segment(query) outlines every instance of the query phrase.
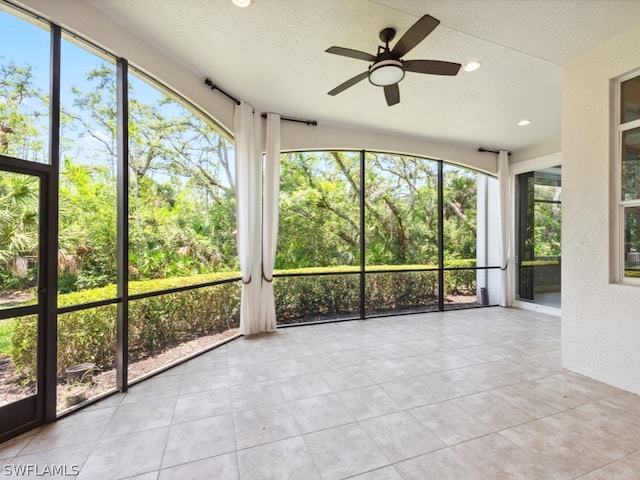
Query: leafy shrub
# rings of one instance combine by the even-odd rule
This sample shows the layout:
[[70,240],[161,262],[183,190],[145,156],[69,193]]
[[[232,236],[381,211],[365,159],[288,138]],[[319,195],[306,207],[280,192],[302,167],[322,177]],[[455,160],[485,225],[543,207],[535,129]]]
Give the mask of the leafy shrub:
[[365,286],[366,298],[366,306],[368,311],[379,312],[393,310],[401,310],[427,306],[437,302],[438,287],[437,272],[433,271],[422,271],[420,272],[399,272],[367,274]]
[[556,259],[533,260],[526,261],[522,261],[521,264],[523,266],[559,266],[560,264],[560,260],[556,258]]
[[476,266],[476,261],[473,259],[456,259],[446,261],[446,267],[451,268],[471,268],[464,270],[453,270],[445,271],[445,277],[444,286],[446,294],[467,294],[470,292],[475,292],[476,286],[476,270],[472,268]]
[[[358,267],[344,266],[342,267],[308,268],[289,270],[278,270],[276,274],[298,274],[303,276],[277,277],[274,281],[274,291],[278,323],[293,323],[302,319],[311,320],[322,318],[332,318],[359,315],[359,271]],[[422,269],[435,266],[429,265],[399,265],[379,267],[385,273],[367,273],[365,283],[365,303],[367,312],[377,312],[408,309],[427,306],[437,303],[438,293],[437,271],[419,271],[405,272],[401,270]],[[445,272],[445,293],[452,294],[475,292],[476,282],[475,260],[458,259],[447,262],[447,267],[460,268],[473,268],[469,270],[451,270]],[[368,270],[376,270],[371,265]]]
[[32,380],[35,380],[37,333],[37,316],[31,315],[13,320],[13,331],[11,336],[10,355],[13,362],[17,369],[26,377]]
[[[240,298],[241,283],[237,281],[213,286],[137,299],[129,301],[129,354],[132,362],[159,352],[173,345],[206,335],[222,332],[239,325]],[[285,323],[321,318],[357,316],[359,311],[360,278],[357,267],[329,267],[277,271],[278,274],[307,274],[303,276],[280,276],[273,281],[278,322]],[[58,375],[63,375],[65,369],[78,363],[93,362],[101,370],[113,368],[115,359],[117,306],[113,304],[60,314],[58,318]],[[400,272],[395,270],[425,268],[424,265],[384,266],[385,273],[366,273],[365,295],[367,312],[376,312],[405,309],[431,305],[437,301],[437,271]],[[37,328],[35,315],[16,319],[13,328],[10,352],[14,364],[29,378],[35,377]],[[193,284],[209,282],[231,277],[228,272],[193,276],[129,282],[129,295],[165,290]],[[116,297],[116,285],[109,286],[58,295],[58,307],[83,304]],[[476,271],[472,269],[445,271],[445,288],[447,293],[467,292],[475,288]],[[453,260],[446,267],[472,267],[475,260]],[[313,275],[330,272],[332,275]]]
[[107,305],[58,315],[58,340],[57,345],[58,375],[62,375],[67,368],[81,363],[90,362],[95,363],[97,369],[108,369],[114,366],[116,346],[116,305]]
[[[129,354],[132,361],[157,353],[170,346],[206,335],[219,333],[239,325],[240,288],[239,281],[196,289],[166,294],[135,300],[129,302]],[[118,306],[114,304],[60,314],[58,318],[58,375],[62,376],[66,368],[83,362],[93,362],[99,370],[111,369],[114,365],[116,344],[116,312]],[[35,378],[37,328],[35,315],[16,319],[12,336],[10,354],[15,366],[31,379]],[[169,289],[196,283],[203,283],[230,277],[228,273],[181,278],[161,279],[142,282],[130,282],[130,294]],[[105,287],[59,295],[58,300],[59,306],[74,305],[115,297],[116,289],[114,285]]]
[[359,275],[349,272],[358,272],[352,267],[330,267],[328,268],[308,268],[292,270],[281,270],[276,273],[302,273],[309,274],[331,272],[336,274],[330,275],[282,277],[274,279],[274,292],[277,316],[279,323],[289,323],[304,318],[309,320],[317,318],[357,315],[359,311]]

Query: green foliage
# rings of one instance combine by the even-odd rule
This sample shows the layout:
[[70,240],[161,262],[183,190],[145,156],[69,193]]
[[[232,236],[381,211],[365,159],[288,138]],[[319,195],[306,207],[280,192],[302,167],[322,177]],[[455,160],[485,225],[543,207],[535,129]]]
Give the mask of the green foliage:
[[39,119],[46,119],[48,108],[48,98],[35,85],[33,66],[27,65],[17,65],[14,61],[6,63],[0,63],[0,154],[14,157],[41,161],[45,155],[45,138],[40,132],[46,128],[46,122],[42,123]]
[[561,252],[561,205],[559,202],[559,196],[561,191],[561,187],[542,185],[535,185],[534,216],[534,253],[535,257],[555,256],[560,256]]
[[[281,155],[281,180],[279,237],[276,261],[276,268],[289,268],[317,266],[355,265],[359,264],[361,175],[359,152],[330,152],[294,153]],[[364,214],[367,265],[395,265],[435,263],[438,257],[438,239],[437,162],[422,158],[384,153],[367,152],[365,157]],[[447,164],[443,177],[445,258],[457,259],[475,257],[476,242],[477,172]]]
[[97,369],[107,369],[114,366],[116,342],[116,305],[109,305],[80,311],[62,314],[58,316],[58,375],[62,375],[66,368],[82,363],[89,362],[95,363]]
[[[143,280],[237,270],[234,179],[231,143],[203,120],[147,83],[133,77],[129,85],[129,237],[130,279]],[[361,186],[360,153],[331,151],[282,154],[279,239],[276,268],[325,267],[360,264],[360,200],[363,189],[367,265],[394,265],[436,263],[438,256],[437,162],[423,158],[377,152],[366,152],[364,182]],[[70,86],[72,102],[63,104],[63,166],[60,179],[60,259],[60,293],[66,293],[113,284],[116,277],[116,78],[113,66],[96,57],[93,67],[88,73],[82,87]],[[444,200],[445,258],[471,258],[475,256],[476,172],[447,164],[443,180]],[[45,97],[32,86],[29,68],[9,65],[3,70],[8,98],[22,98],[20,92],[27,92],[31,99]],[[24,116],[15,101],[7,109],[34,125],[33,116]]]
[[[449,266],[467,266],[465,258],[475,258],[476,238],[476,172],[450,165],[445,166],[443,211],[438,211],[438,162],[422,158],[377,152],[366,152],[364,181],[361,185],[360,152],[301,152],[282,155],[277,268],[314,274],[313,266],[337,274],[319,277],[279,277],[274,284],[279,315],[282,321],[312,316],[357,315],[359,307],[359,276],[347,274],[357,271],[363,254],[367,265],[391,270],[436,264],[441,247]],[[228,279],[238,268],[235,215],[235,185],[232,144],[206,121],[150,85],[132,76],[129,83],[128,229],[130,294],[160,290],[218,278],[213,272],[225,272]],[[115,297],[116,261],[116,78],[113,66],[97,57],[81,88],[69,85],[72,101],[63,104],[58,255],[60,306],[76,305]],[[129,304],[131,357],[142,358],[180,341],[237,324],[239,286],[235,283],[136,300]],[[37,185],[14,189],[5,175],[0,182],[0,280],[7,289],[34,286],[37,230]],[[33,85],[31,67],[1,64],[0,153],[30,159],[43,153],[39,118],[46,114],[46,96]],[[90,360],[105,369],[113,365],[115,342],[115,305],[59,315],[59,368]],[[437,291],[437,277],[432,271],[389,274],[367,274],[367,310],[384,311],[432,304]],[[16,320],[11,347],[15,364],[31,372],[35,362],[35,326],[31,318]],[[475,288],[474,270],[446,272],[446,293],[464,292]],[[361,213],[365,221],[366,254],[360,251]],[[438,216],[443,215],[445,245],[438,245]],[[3,206],[29,198],[20,208]],[[18,276],[17,258],[22,275],[27,257],[27,276]]]
[[342,265],[357,265],[359,258],[359,193],[357,185],[359,154],[352,152],[309,152],[282,155],[279,210],[278,254],[276,258],[276,268],[322,267]]
[[445,267],[452,268],[460,268],[460,270],[453,270],[445,271],[444,286],[445,294],[468,294],[471,292],[475,292],[476,286],[476,270],[472,267],[476,267],[476,261],[473,259],[452,259],[445,262]]
[[559,258],[555,258],[557,259],[534,260],[528,261],[522,261],[521,264],[523,267],[530,266],[559,266],[560,262]]
[[6,356],[10,353],[11,341],[15,325],[15,321],[12,319],[5,320],[0,320],[0,357]]
[[[238,327],[239,322],[240,286],[237,281],[208,287],[167,294],[131,301],[129,305],[129,354],[132,361],[142,359],[182,342]],[[98,371],[114,368],[116,341],[116,305],[108,305],[62,314],[58,318],[58,375],[62,376],[66,368],[83,362],[94,362]],[[33,379],[35,374],[36,323],[34,315],[14,320],[10,352],[13,363],[26,377]],[[130,283],[130,294],[162,290],[228,278],[229,274],[212,274],[185,278],[173,278]],[[59,296],[59,306],[82,304],[115,296],[115,286],[109,286]]]
[[35,260],[37,254],[38,240],[38,224],[37,195],[38,181],[36,177],[22,175],[6,172],[0,172],[0,264],[5,268],[1,276],[7,281],[2,284],[2,289],[15,288],[25,289],[34,286],[36,281]]
[[432,305],[438,301],[438,286],[437,273],[432,271],[424,272],[400,272],[367,274],[365,288],[366,296],[366,308],[369,313],[374,313],[398,310],[399,311]]
[[[278,270],[276,274],[297,274],[302,276],[278,277],[274,280],[274,291],[278,323],[292,323],[320,319],[355,316],[359,316],[359,276],[357,267],[344,266],[337,267]],[[367,273],[365,282],[365,304],[368,314],[390,311],[399,311],[413,309],[437,304],[438,294],[437,271],[420,271],[404,272],[400,270],[435,268],[435,265],[397,265],[380,267],[370,266],[369,270],[386,270],[382,273]],[[466,294],[475,293],[476,283],[475,259],[461,259],[448,262],[446,267],[462,269],[445,271],[445,294]]]
[[11,334],[11,343],[9,351],[12,362],[18,370],[22,372],[23,376],[35,381],[36,376],[37,342],[37,316],[33,315],[10,320],[13,322],[13,330]]
[[[129,240],[130,278],[136,280],[192,275],[237,269],[235,238],[235,196],[230,153],[231,145],[221,134],[197,116],[159,91],[136,79],[131,79],[129,111]],[[64,252],[79,257],[79,267],[75,272],[60,276],[60,293],[103,286],[116,282],[116,177],[115,166],[116,150],[116,77],[112,66],[96,58],[96,67],[87,74],[88,90],[72,87],[73,103],[64,105],[65,132],[87,141],[69,142],[61,175],[60,200],[60,227],[66,231],[71,242]]]
[[[240,282],[232,282],[214,286],[155,296],[131,301],[129,305],[129,352],[131,360],[135,361],[157,353],[177,343],[238,327],[239,320],[240,298]],[[333,267],[284,270],[276,272],[280,274],[306,274],[302,276],[277,277],[274,282],[274,292],[279,323],[289,323],[306,320],[359,315],[359,275],[356,267]],[[58,318],[58,374],[62,375],[69,366],[92,361],[101,370],[114,368],[116,333],[116,304],[61,314]],[[396,270],[429,267],[424,265],[406,265],[386,268],[390,273],[366,273],[366,308],[369,313],[417,308],[435,304],[437,300],[437,275],[436,271],[400,272]],[[15,366],[31,378],[35,373],[36,320],[34,316],[12,320],[10,354]],[[211,274],[192,277],[130,282],[130,295],[167,289],[224,279],[226,274]],[[60,306],[82,304],[115,296],[115,285],[58,296]],[[475,270],[457,270],[446,272],[445,285],[446,293],[466,293],[475,288]],[[450,263],[448,267],[471,267],[474,260],[459,260]],[[313,275],[328,272],[332,275]]]
[[[311,268],[295,270],[295,273],[304,273],[312,276],[279,277],[274,280],[274,292],[277,316],[279,323],[291,323],[302,319],[309,320],[334,316],[343,316],[358,315],[359,310],[359,275],[347,274],[355,269],[351,267],[335,267],[331,268]],[[313,273],[329,272],[333,275],[313,276]],[[294,273],[291,271],[280,271],[277,273]]]

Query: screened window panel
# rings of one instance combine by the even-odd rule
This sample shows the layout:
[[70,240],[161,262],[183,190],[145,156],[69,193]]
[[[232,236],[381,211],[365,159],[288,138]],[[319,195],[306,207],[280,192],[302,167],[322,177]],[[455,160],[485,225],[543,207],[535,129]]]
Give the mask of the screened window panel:
[[621,114],[620,123],[626,123],[635,120],[640,119],[640,77],[636,77],[621,83]]
[[7,156],[40,163],[49,163],[49,123],[50,47],[51,37],[48,28],[28,17],[22,18],[0,11],[0,43],[2,50],[0,57],[0,154]]

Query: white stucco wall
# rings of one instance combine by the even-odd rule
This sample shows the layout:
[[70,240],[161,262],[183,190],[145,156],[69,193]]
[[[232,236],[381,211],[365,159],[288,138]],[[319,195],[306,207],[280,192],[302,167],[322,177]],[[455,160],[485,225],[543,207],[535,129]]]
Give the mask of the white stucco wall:
[[[499,194],[498,178],[484,175],[478,175],[477,201],[477,266],[494,266],[502,264],[499,248],[499,225],[500,221]],[[481,301],[481,288],[487,288],[488,305],[499,305],[501,298],[501,270],[491,269],[489,270],[477,270],[476,276],[478,301]]]
[[612,153],[610,131],[613,120],[610,110],[610,80],[640,67],[640,25],[630,30],[572,60],[563,69],[562,156],[563,160],[562,293],[562,358],[564,367],[635,393],[640,393],[640,287],[613,283],[610,266],[611,222],[610,198],[613,179],[611,171]]
[[281,133],[282,137],[281,147],[283,151],[300,150],[345,150],[360,149],[383,151],[441,159],[493,175],[497,174],[496,154],[479,152],[477,147],[453,145],[411,137],[405,137],[387,134],[380,132],[361,130],[345,126],[321,124],[315,127],[302,124],[284,121],[282,125]]

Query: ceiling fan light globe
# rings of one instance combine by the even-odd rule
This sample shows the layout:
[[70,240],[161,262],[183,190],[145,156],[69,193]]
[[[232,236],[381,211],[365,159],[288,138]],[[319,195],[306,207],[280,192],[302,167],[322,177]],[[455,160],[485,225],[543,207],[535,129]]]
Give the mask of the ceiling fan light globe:
[[369,71],[369,81],[374,85],[383,87],[392,85],[397,83],[404,78],[405,73],[401,62],[397,60],[383,60],[372,65]]

